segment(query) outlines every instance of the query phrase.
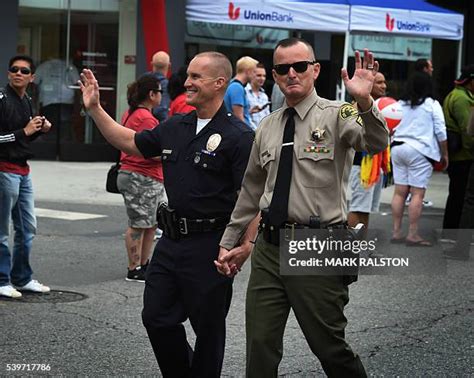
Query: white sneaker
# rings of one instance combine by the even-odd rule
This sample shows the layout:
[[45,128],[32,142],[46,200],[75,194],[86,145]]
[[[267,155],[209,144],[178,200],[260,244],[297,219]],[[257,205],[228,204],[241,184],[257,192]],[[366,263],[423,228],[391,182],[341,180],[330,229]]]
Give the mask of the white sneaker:
[[10,285],[0,286],[0,295],[3,296],[11,298],[21,298],[22,296],[23,295],[12,286]]
[[408,193],[408,195],[405,201],[405,206],[409,206],[409,205],[411,201],[411,193]]
[[430,200],[424,200],[422,201],[423,203],[423,207],[432,207],[434,205],[432,201]]
[[32,280],[25,285],[20,287],[15,287],[20,291],[29,291],[39,293],[45,293],[50,292],[50,287],[44,285],[40,283],[36,280]]

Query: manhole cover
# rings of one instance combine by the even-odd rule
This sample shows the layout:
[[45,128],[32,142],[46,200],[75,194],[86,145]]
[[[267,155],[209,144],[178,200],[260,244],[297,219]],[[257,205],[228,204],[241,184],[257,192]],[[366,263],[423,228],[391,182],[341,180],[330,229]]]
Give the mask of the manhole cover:
[[13,299],[4,297],[0,297],[1,300],[18,302],[35,303],[63,303],[80,301],[86,299],[87,295],[71,291],[67,291],[51,290],[50,293],[43,294],[24,292],[20,299]]

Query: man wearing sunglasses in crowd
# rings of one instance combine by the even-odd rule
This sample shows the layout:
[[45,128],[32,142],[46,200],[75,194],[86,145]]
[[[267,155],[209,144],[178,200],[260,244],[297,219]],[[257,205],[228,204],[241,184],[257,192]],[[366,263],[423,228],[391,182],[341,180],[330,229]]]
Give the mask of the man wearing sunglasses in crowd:
[[[32,279],[32,271],[29,260],[33,240],[36,230],[36,219],[34,213],[34,201],[30,171],[27,160],[33,156],[29,145],[38,136],[49,131],[52,124],[43,116],[34,116],[30,98],[26,92],[28,86],[34,79],[34,65],[32,59],[27,56],[15,56],[9,61],[8,84],[5,88],[0,90],[0,295],[12,298],[18,298],[22,296],[21,291],[27,291],[41,293],[49,292],[50,288]],[[11,219],[15,229],[14,244],[11,254],[9,246],[9,232]]]
[[320,65],[316,62],[312,46],[302,39],[290,38],[278,42],[273,55],[273,76],[286,98],[283,107],[263,119],[258,128],[238,200],[220,243],[221,249],[216,266],[223,275],[232,276],[238,272],[248,256],[245,249],[236,247],[240,238],[258,212],[262,212],[261,231],[252,254],[251,272],[246,296],[247,377],[264,377],[277,376],[283,350],[283,335],[290,309],[294,312],[312,352],[318,357],[325,372],[330,377],[365,377],[366,373],[360,359],[345,341],[344,332],[347,321],[343,311],[348,301],[348,276],[334,275],[281,275],[280,270],[279,251],[280,231],[288,227],[315,229],[320,228],[347,229],[346,188],[355,150],[376,153],[382,151],[388,145],[388,130],[370,95],[379,65],[370,52],[365,49],[363,63],[359,51],[355,55],[355,70],[352,80],[344,68],[341,76],[349,94],[356,100],[358,110],[349,104],[325,99],[317,95],[314,84],[320,72]]

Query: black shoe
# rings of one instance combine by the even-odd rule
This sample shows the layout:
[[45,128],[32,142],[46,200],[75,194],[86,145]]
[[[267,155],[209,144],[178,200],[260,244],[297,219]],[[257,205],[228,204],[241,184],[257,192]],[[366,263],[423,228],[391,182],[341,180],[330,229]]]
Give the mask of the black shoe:
[[469,260],[469,254],[463,253],[461,253],[454,248],[451,248],[444,251],[443,252],[443,257],[447,259],[449,259],[465,261]]
[[138,267],[132,270],[128,270],[127,275],[125,279],[126,281],[137,282],[145,282],[145,272],[140,265]]

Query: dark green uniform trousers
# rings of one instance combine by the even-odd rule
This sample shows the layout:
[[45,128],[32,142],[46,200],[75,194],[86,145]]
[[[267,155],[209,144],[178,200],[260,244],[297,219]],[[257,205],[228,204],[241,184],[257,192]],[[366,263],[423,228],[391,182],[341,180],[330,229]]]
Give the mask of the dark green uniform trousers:
[[343,310],[348,301],[348,287],[342,283],[342,276],[281,276],[279,269],[279,248],[264,241],[260,236],[252,254],[252,263],[251,274],[247,289],[246,310],[247,361],[246,372],[248,377],[276,377],[283,352],[283,334],[291,307],[312,351],[319,359],[326,374],[330,377],[367,377],[364,368],[359,358],[346,343],[344,330],[347,323]]

